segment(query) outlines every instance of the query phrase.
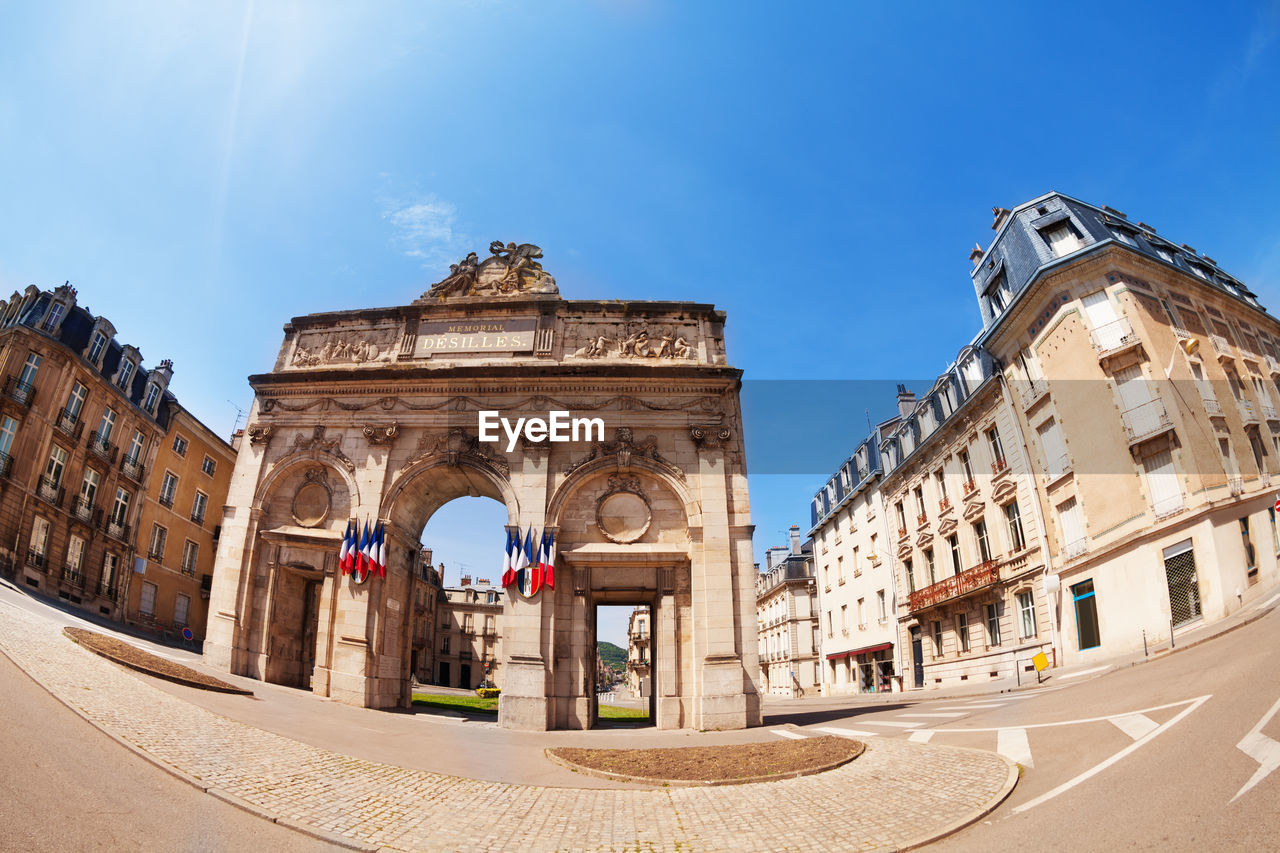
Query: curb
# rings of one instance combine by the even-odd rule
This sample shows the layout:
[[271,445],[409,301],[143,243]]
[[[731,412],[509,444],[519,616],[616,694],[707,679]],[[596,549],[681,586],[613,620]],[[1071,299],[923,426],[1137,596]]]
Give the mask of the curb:
[[857,741],[859,748],[853,755],[817,766],[778,774],[759,775],[737,779],[721,780],[678,780],[636,776],[597,769],[574,763],[554,753],[559,747],[544,748],[544,755],[552,762],[578,773],[585,775],[609,780],[643,784],[655,789],[685,787],[714,787],[771,782],[803,777],[829,771],[850,763],[860,757],[867,749],[865,742]]
[[[969,817],[962,818],[938,831],[929,835],[909,840],[897,848],[902,851],[916,849],[938,841],[955,834],[978,822],[998,808],[1011,794],[1019,781],[1020,773],[1020,766],[1009,759],[996,753],[962,747],[948,747],[946,748],[966,752],[979,753],[985,756],[995,755],[1007,765],[1009,771],[1004,785],[994,798],[977,813]],[[920,746],[928,748],[926,744]]]
[[67,633],[68,629],[64,628],[62,632],[63,636],[82,648],[117,664],[152,677],[185,686],[219,693],[250,696],[254,695],[252,691],[228,684],[224,687],[200,682],[177,675],[158,672],[135,662],[127,660],[101,649],[83,643],[73,635]]

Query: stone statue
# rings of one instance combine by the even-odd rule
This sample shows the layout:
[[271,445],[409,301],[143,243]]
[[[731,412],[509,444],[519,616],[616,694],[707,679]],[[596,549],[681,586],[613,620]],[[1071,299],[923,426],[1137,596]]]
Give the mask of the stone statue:
[[541,248],[533,244],[495,241],[489,245],[491,257],[479,262],[475,253],[470,253],[460,263],[451,265],[450,275],[434,285],[421,298],[430,299],[460,296],[508,296],[522,294],[558,294],[558,288],[554,278],[545,272],[537,259],[544,257]]

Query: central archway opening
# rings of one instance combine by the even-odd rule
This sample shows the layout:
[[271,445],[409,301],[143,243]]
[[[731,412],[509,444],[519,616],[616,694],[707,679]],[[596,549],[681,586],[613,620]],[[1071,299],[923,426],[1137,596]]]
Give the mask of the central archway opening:
[[430,515],[419,536],[420,552],[414,570],[413,613],[410,654],[413,706],[422,711],[495,719],[503,676],[501,665],[502,616],[507,591],[501,587],[505,536],[509,510],[500,501],[487,497],[465,496],[446,501]]
[[592,621],[595,631],[596,665],[594,727],[645,727],[654,725],[653,657],[652,614],[649,604],[609,604],[596,604]]

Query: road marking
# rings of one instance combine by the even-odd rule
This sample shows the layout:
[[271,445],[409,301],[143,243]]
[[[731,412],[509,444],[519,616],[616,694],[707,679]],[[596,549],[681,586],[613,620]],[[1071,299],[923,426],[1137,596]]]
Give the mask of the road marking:
[[1237,744],[1237,748],[1259,762],[1260,766],[1250,779],[1229,802],[1233,802],[1251,789],[1280,766],[1280,742],[1260,733],[1262,729],[1280,710],[1280,700],[1277,701],[1246,736]]
[[890,721],[868,720],[858,719],[857,722],[866,725],[873,725],[909,729],[919,728],[925,722],[908,722]]
[[805,739],[809,736],[799,733],[781,729],[776,729],[771,731],[776,735],[786,738],[793,739]]
[[822,727],[817,730],[824,732],[844,737],[874,737],[880,733],[835,727]]
[[1257,607],[1258,609],[1262,609],[1269,606],[1278,600],[1280,600],[1280,593],[1273,596],[1265,602]]
[[1032,756],[1026,731],[1024,728],[1007,728],[998,730],[997,743],[997,752],[1013,761],[1026,767],[1034,767],[1034,762]]
[[935,718],[950,719],[965,716],[964,712],[957,712],[943,713],[940,712],[936,713],[906,713],[896,715],[901,718],[912,718],[916,717],[923,718]]
[[1061,675],[1058,676],[1059,680],[1065,680],[1079,677],[1103,671],[1109,668],[1109,665],[1104,665],[1072,673]]
[[[1026,729],[1045,728],[1074,725],[1078,725],[1104,721],[1108,722],[1117,716],[1126,716],[1126,714],[1112,714],[1110,715],[1049,723],[1027,724],[1021,727]],[[1128,714],[1147,714],[1153,712],[1186,705],[1207,700],[1211,695],[1136,710]],[[985,728],[939,728],[935,731],[951,733],[997,732],[1006,727],[989,727]]]
[[920,743],[928,743],[931,739],[934,733],[932,730],[921,730],[912,732],[908,738],[909,741]]
[[[1052,799],[1111,766],[1150,741],[1179,722],[1211,698],[1213,694],[1208,694],[1190,701],[1187,707],[1169,720],[1104,761],[1042,795],[1014,808],[1012,814],[1022,813]],[[1172,703],[1175,705],[1188,703]]]
[[1133,713],[1110,718],[1110,721],[1123,732],[1135,740],[1139,739],[1158,727],[1157,723],[1148,717],[1140,713]]
[[955,710],[967,711],[971,709],[982,709],[1003,707],[1006,703],[1004,702],[998,702],[994,703],[975,703],[962,706],[950,706],[937,709],[943,711],[957,711]]

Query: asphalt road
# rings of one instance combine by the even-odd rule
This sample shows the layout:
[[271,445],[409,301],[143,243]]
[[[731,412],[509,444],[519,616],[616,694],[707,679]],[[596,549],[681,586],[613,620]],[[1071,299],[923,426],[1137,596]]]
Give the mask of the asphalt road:
[[1143,665],[1050,683],[1038,691],[924,701],[913,700],[851,709],[827,709],[771,717],[771,724],[798,723],[802,734],[846,733],[853,737],[898,738],[1000,751],[1025,766],[1022,779],[1010,798],[983,821],[929,848],[941,851],[1040,850],[1086,851],[1141,850],[1280,850],[1280,608],[1258,621],[1205,643]]

